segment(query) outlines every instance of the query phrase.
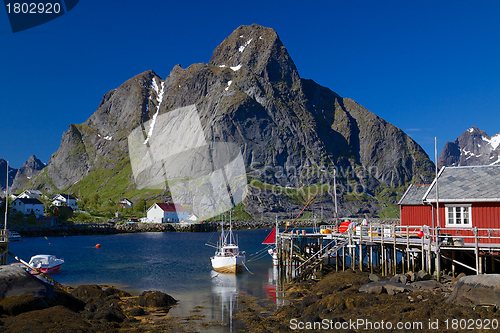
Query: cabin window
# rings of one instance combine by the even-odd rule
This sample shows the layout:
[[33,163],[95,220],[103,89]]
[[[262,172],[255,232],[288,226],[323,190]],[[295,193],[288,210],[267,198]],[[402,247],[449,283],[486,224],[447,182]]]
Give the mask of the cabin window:
[[446,207],[446,226],[448,227],[452,226],[457,227],[468,227],[472,226],[471,217],[471,205],[450,205]]

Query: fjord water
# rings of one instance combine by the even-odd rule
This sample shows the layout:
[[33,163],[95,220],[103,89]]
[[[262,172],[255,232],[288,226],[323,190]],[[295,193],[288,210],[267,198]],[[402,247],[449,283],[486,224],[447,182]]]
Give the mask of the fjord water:
[[[248,271],[236,276],[214,273],[211,268],[210,258],[214,253],[214,249],[205,245],[209,241],[214,245],[219,237],[220,233],[141,233],[89,236],[23,238],[20,242],[10,242],[9,249],[12,253],[26,261],[35,254],[52,254],[65,260],[60,272],[52,275],[55,280],[65,285],[76,286],[84,284],[112,285],[136,296],[146,290],[158,290],[171,295],[180,302],[169,313],[173,316],[189,316],[194,314],[193,309],[198,306],[196,314],[202,315],[205,321],[219,321],[226,324],[203,331],[226,332],[234,331],[240,325],[228,318],[238,310],[237,298],[242,295],[254,297],[260,300],[268,299],[273,294],[276,272],[273,268],[270,256],[262,252],[265,247],[262,243],[269,231],[262,229],[255,230],[239,230],[234,232],[238,239],[241,250],[246,251]],[[252,254],[260,251],[263,256],[258,260],[252,260]],[[96,248],[95,244],[100,244],[101,248]]]

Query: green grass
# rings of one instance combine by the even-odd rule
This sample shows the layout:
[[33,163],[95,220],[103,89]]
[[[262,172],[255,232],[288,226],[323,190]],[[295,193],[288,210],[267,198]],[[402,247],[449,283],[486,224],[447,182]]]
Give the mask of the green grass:
[[75,195],[80,195],[81,197],[90,199],[97,193],[104,204],[110,200],[116,202],[125,197],[134,202],[140,199],[146,199],[160,195],[165,193],[165,190],[159,189],[155,190],[151,189],[137,189],[134,184],[131,165],[128,157],[120,160],[115,161],[115,166],[107,169],[101,168],[90,173],[83,179],[69,188],[62,189],[61,193],[71,193]]
[[378,215],[379,215],[380,218],[398,218],[400,217],[399,208],[397,207],[398,206],[393,204],[389,204],[381,210]]

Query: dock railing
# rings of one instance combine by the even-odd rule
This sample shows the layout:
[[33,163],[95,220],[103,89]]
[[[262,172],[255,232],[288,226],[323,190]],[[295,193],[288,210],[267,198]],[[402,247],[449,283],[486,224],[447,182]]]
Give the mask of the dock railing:
[[372,224],[365,226],[357,224],[354,228],[339,232],[335,225],[322,225],[320,228],[320,233],[326,235],[337,235],[344,234],[348,235],[352,234],[353,237],[371,241],[376,240],[392,240],[397,239],[398,243],[403,239],[411,240],[424,239],[434,246],[442,246],[446,247],[453,246],[474,246],[490,248],[495,247],[500,248],[500,229],[493,228],[449,227],[441,228],[437,227],[433,228],[425,225],[417,226],[388,225],[380,224]]
[[[407,265],[409,270],[411,258],[410,253],[425,253],[422,257],[422,267],[432,267],[432,257],[437,256],[452,262],[452,270],[458,264],[479,274],[483,272],[485,266],[482,262],[486,260],[485,256],[500,256],[500,228],[484,228],[457,226],[437,227],[433,228],[426,225],[414,226],[392,225],[377,224],[363,225],[358,224],[339,230],[334,225],[324,225],[320,227],[320,233],[324,235],[326,239],[338,239],[342,237],[349,237],[358,244],[377,244],[383,247],[390,246],[393,250],[396,258],[396,248],[405,248]],[[458,252],[470,251],[474,252],[475,263],[473,267],[443,254],[443,250],[453,254]],[[494,261],[500,261],[497,257]],[[438,266],[441,260],[437,260]]]
[[8,235],[9,231],[6,229],[0,229],[0,243],[6,243],[10,240],[8,240]]

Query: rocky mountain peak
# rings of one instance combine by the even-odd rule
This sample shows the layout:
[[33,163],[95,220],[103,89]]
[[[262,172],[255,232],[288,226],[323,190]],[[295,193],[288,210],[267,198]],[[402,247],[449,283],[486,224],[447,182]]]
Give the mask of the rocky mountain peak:
[[[7,165],[7,161],[3,159],[0,158],[0,191],[2,191],[1,197],[2,195],[3,197],[3,192],[6,188],[6,184],[7,170],[6,171]],[[9,166],[8,179],[8,186],[12,186],[15,177],[18,171],[18,169],[13,168]]]
[[491,137],[485,132],[474,126],[472,126],[461,134],[455,141],[446,143],[440,154],[438,161],[438,166],[459,166],[482,165],[490,165],[500,163],[499,155],[500,153],[500,133]]
[[31,155],[30,157],[23,165],[20,169],[20,171],[26,170],[24,171],[28,172],[37,171],[44,169],[43,168],[47,165],[44,163],[40,160],[34,155]]
[[298,72],[293,61],[286,50],[274,29],[263,27],[256,24],[249,26],[240,26],[218,46],[214,49],[209,65],[224,68],[229,68],[235,72],[243,74],[254,74],[265,78],[270,82],[286,82],[291,87],[293,83],[300,79]]
[[39,160],[35,155],[31,155],[29,159],[25,162],[17,172],[14,179],[12,186],[12,191],[16,191],[22,188],[28,182],[33,178],[37,176],[46,166],[46,164]]
[[[146,178],[158,181],[153,175],[174,175],[178,180],[186,175],[180,172],[195,170],[196,158],[188,158],[186,152],[196,146],[177,140],[201,137],[207,143],[221,143],[239,153],[227,150],[227,155],[238,156],[241,152],[241,165],[248,173],[247,177],[250,194],[244,203],[249,212],[254,213],[258,206],[284,211],[294,194],[274,194],[260,191],[259,184],[266,183],[292,192],[318,185],[333,183],[333,170],[337,170],[339,183],[345,184],[343,193],[381,193],[387,186],[400,187],[411,181],[428,182],[433,169],[433,164],[420,146],[399,129],[383,120],[350,99],[346,99],[311,80],[301,79],[293,61],[274,30],[254,24],[250,26],[240,26],[214,50],[210,62],[194,64],[185,69],[177,64],[163,81],[152,70],[139,74],[104,95],[96,111],[85,123],[70,126],[63,134],[60,147],[51,157],[46,173],[47,179],[40,179],[40,186],[52,185],[56,191],[82,180],[90,179],[95,191],[112,186],[115,194],[121,196],[138,184],[132,173],[134,152],[130,147],[141,147],[156,165],[168,165],[163,172],[141,169]],[[119,183],[125,186],[120,193],[114,180],[99,178],[103,173],[120,179]],[[348,211],[356,215],[365,208],[354,205]],[[165,187],[168,179],[160,179],[154,186]],[[325,205],[331,205],[330,194],[324,192]],[[369,210],[375,213],[380,207]],[[171,128],[178,132],[171,134]]]

